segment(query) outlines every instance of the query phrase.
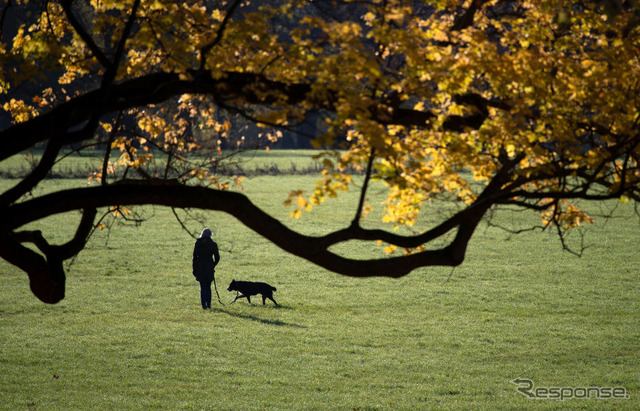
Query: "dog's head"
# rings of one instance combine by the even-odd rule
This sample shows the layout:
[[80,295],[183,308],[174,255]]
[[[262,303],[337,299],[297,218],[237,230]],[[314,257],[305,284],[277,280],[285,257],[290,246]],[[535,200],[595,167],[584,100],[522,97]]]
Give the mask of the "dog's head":
[[227,291],[238,291],[236,287],[236,282],[237,281],[233,280],[232,281],[227,289]]

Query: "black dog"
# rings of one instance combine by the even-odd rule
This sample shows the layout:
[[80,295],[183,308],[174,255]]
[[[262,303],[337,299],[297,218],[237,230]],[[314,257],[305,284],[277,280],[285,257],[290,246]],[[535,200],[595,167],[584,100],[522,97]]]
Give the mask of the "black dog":
[[276,288],[266,283],[262,282],[238,281],[232,280],[232,281],[226,291],[236,291],[239,293],[232,302],[232,303],[241,298],[247,298],[248,302],[251,303],[250,296],[254,295],[261,294],[263,303],[264,306],[267,297],[277,306],[278,305],[273,296],[273,291],[276,291]]

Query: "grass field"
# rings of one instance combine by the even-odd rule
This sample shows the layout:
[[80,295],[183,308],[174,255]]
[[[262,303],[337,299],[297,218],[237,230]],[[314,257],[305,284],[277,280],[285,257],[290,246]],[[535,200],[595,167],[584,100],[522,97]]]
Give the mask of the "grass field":
[[[580,259],[561,251],[557,238],[549,233],[527,233],[511,237],[499,229],[481,226],[472,240],[465,264],[457,268],[424,268],[398,280],[377,278],[362,280],[340,277],[287,254],[222,213],[202,213],[221,248],[222,261],[216,273],[221,299],[227,304],[234,295],[225,290],[231,279],[267,281],[279,289],[274,295],[280,307],[240,302],[203,311],[199,305],[199,290],[190,269],[193,240],[177,225],[168,209],[148,207],[143,210],[151,219],[140,227],[124,226],[96,233],[68,271],[66,299],[54,306],[42,304],[29,292],[26,274],[0,261],[0,409],[12,410],[160,409],[165,410],[248,409],[640,409],[640,226],[631,206],[619,207],[610,222],[598,221],[586,234],[587,253]],[[312,188],[315,176],[251,177],[244,184],[253,201],[303,232],[319,234],[346,224],[352,217],[358,193],[350,193],[292,222],[282,204],[290,188]],[[624,387],[629,399],[569,399],[565,401],[530,399],[516,390],[515,378],[529,379],[538,387]],[[80,214],[53,217],[39,224],[51,241],[64,242]],[[356,243],[340,247],[343,253],[365,256],[382,255],[381,250]],[[501,217],[504,224],[537,217],[513,213]],[[85,183],[79,180],[49,180],[48,187]],[[197,233],[203,226],[191,220],[189,227]],[[372,189],[371,204],[376,206],[378,190]],[[1,180],[0,191],[13,182]]]
[[[229,158],[223,162],[228,165],[228,173],[255,175],[289,173],[302,173],[310,171],[319,171],[318,162],[310,158],[316,152],[312,150],[253,150],[236,153],[232,156],[225,152],[224,156]],[[82,154],[69,152],[64,159],[53,166],[51,173],[54,178],[63,178],[74,177],[79,179],[88,177],[90,173],[101,169],[103,160],[103,150],[84,150]],[[21,178],[28,174],[34,166],[34,162],[39,161],[42,151],[32,153],[15,155],[3,161],[0,167],[0,178]],[[161,163],[165,157],[161,154],[155,152],[155,158]],[[119,153],[114,153],[111,160],[117,161]],[[158,167],[163,168],[164,164],[159,164]]]

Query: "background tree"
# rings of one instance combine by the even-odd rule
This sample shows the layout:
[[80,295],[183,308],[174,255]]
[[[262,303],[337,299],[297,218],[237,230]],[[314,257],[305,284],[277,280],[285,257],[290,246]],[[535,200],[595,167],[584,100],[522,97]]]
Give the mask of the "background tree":
[[[575,201],[640,200],[639,179],[639,13],[632,3],[621,2],[411,1],[393,0],[364,2],[298,1],[245,2],[241,1],[95,0],[84,2],[69,0],[31,2],[12,0],[0,10],[2,33],[0,87],[3,108],[0,161],[35,147],[45,149],[33,172],[0,195],[0,257],[26,271],[36,297],[53,304],[64,297],[64,261],[83,249],[100,207],[146,204],[225,211],[285,250],[338,273],[353,276],[403,276],[420,266],[461,264],[474,229],[486,215],[504,205],[541,213],[542,227],[555,229],[563,243],[569,229],[593,221]],[[325,150],[319,156],[325,168],[314,192],[292,191],[286,203],[295,205],[294,217],[351,186],[351,172],[365,175],[353,221],[342,230],[315,237],[296,233],[262,211],[218,174],[220,146],[238,117],[267,129],[266,138],[277,139],[279,130],[299,129],[307,121],[319,125],[313,143],[318,147],[342,147],[342,151]],[[67,148],[79,150],[89,147],[103,149],[104,161],[91,186],[28,197]],[[382,219],[395,227],[413,225],[432,200],[440,198],[461,204],[460,209],[427,231],[407,235],[361,226],[367,187],[375,179],[389,188]],[[20,227],[53,214],[83,209],[75,236],[63,245],[50,245],[42,233]],[[351,239],[387,243],[389,252],[398,247],[406,252],[383,259],[357,260],[336,255],[329,247]],[[202,142],[201,129],[214,138]],[[446,245],[427,247],[443,237]],[[24,245],[33,242],[39,253]]]

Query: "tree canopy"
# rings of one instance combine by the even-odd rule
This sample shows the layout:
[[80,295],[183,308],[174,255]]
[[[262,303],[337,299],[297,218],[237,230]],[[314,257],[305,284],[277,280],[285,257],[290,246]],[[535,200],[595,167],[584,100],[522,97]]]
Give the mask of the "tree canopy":
[[[561,240],[571,228],[593,221],[577,202],[613,200],[637,202],[640,198],[640,11],[632,1],[434,1],[382,0],[360,1],[132,0],[48,1],[10,0],[0,10],[0,107],[0,160],[41,147],[43,154],[31,173],[0,195],[0,257],[28,273],[32,292],[43,301],[53,304],[64,297],[65,274],[62,262],[80,252],[96,222],[98,208],[147,204],[225,211],[286,251],[343,275],[400,277],[421,266],[458,266],[480,221],[499,205],[539,212],[542,226],[556,230]],[[313,192],[293,190],[286,201],[294,218],[351,186],[353,173],[364,175],[359,204],[354,204],[354,219],[341,230],[314,237],[295,232],[254,205],[246,194],[229,189],[234,178],[225,176],[223,148],[242,146],[237,121],[262,129],[257,140],[272,143],[286,131],[300,131],[300,125],[313,123],[315,131],[306,135],[320,151],[323,173]],[[90,186],[36,196],[33,191],[68,148],[102,150],[105,157]],[[62,245],[51,245],[41,232],[22,229],[25,224],[72,210],[84,210],[74,237]],[[406,250],[381,259],[357,260],[334,254],[329,247],[348,240],[367,240]],[[436,198],[460,203],[460,210],[424,232],[402,235],[393,228],[413,225]],[[389,191],[382,218],[390,230],[363,228],[366,191],[371,181],[381,181]],[[444,235],[445,246],[429,246]]]

